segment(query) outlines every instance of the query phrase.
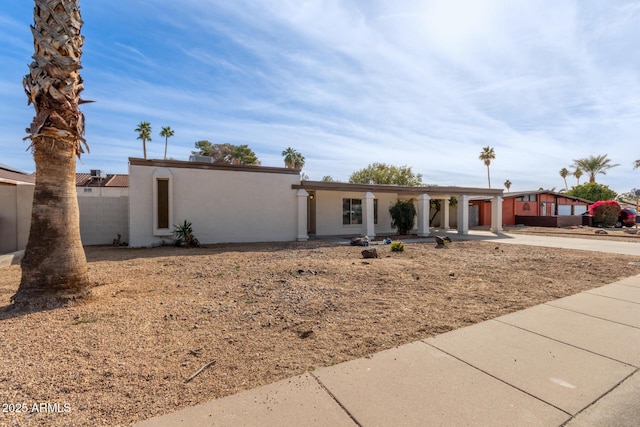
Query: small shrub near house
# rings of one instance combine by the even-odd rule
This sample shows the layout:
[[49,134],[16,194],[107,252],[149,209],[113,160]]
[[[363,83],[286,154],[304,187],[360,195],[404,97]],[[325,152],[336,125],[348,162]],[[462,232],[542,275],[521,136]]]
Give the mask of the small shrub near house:
[[400,241],[396,241],[392,243],[390,247],[392,252],[404,252],[405,248],[402,242]]
[[598,226],[609,227],[614,226],[619,216],[621,209],[620,204],[614,200],[607,200],[603,201],[599,201],[593,204],[589,208],[589,212],[593,219],[593,224]]
[[406,235],[413,229],[415,222],[416,210],[412,200],[399,200],[389,208],[392,219],[392,226],[397,229],[399,235]]
[[186,220],[182,224],[174,225],[173,232],[176,246],[200,247],[200,243],[193,233],[192,223]]

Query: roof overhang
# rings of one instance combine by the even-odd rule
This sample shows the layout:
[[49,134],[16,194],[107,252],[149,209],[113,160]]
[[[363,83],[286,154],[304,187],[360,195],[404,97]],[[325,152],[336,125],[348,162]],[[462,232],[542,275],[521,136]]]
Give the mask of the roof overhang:
[[427,194],[431,197],[438,196],[448,197],[449,196],[459,196],[463,195],[489,197],[502,196],[504,190],[500,189],[477,188],[471,187],[445,186],[430,185],[420,186],[403,186],[391,185],[342,183],[318,181],[305,181],[298,184],[291,185],[293,189],[300,189],[316,191],[362,192],[383,193],[392,193],[409,196],[417,196],[423,194]]
[[280,167],[272,167],[257,165],[242,165],[220,164],[215,164],[203,162],[199,162],[172,160],[148,160],[137,158],[129,158],[129,164],[133,166],[163,167],[172,168],[196,169],[234,171],[260,173],[272,173],[296,175],[300,175],[300,170]]

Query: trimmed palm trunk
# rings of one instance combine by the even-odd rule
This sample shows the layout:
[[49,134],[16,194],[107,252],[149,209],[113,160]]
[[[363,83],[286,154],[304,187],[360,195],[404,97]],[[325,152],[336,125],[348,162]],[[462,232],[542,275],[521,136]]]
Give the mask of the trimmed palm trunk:
[[29,73],[23,82],[29,103],[33,103],[36,114],[28,131],[36,167],[36,180],[29,238],[22,263],[22,277],[18,292],[11,298],[16,306],[38,308],[64,305],[71,301],[88,296],[90,291],[86,259],[80,236],[79,223],[79,214],[75,184],[76,159],[83,151],[84,118],[78,107],[83,102],[79,96],[84,87],[79,73],[83,41],[80,31],[82,23],[77,0],[35,0],[33,30],[35,52]]

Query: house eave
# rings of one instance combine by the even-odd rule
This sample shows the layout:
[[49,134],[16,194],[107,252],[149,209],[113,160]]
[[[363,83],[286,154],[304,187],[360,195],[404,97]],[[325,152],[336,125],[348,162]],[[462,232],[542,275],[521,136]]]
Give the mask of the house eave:
[[390,185],[341,183],[318,181],[306,181],[292,185],[292,189],[299,189],[321,191],[360,192],[385,193],[393,193],[410,196],[416,196],[422,194],[428,194],[431,196],[459,196],[461,195],[490,197],[503,195],[503,189],[495,189],[468,187],[425,185],[426,186],[404,186]]

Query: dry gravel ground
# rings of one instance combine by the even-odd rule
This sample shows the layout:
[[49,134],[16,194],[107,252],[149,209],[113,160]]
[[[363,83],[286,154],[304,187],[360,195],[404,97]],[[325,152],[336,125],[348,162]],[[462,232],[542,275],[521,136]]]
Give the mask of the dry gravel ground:
[[[0,270],[0,339],[0,426],[102,426],[125,425],[308,371],[359,357],[609,283],[623,277],[640,274],[637,257],[500,244],[496,242],[455,242],[446,249],[435,249],[432,239],[425,243],[407,244],[405,253],[392,253],[388,246],[377,246],[380,259],[362,260],[359,248],[316,241],[305,243],[219,245],[196,249],[171,248],[139,249],[87,247],[91,278],[95,284],[92,301],[75,307],[32,313],[16,313],[8,310],[9,299],[19,285],[20,267],[13,266]],[[212,359],[216,362],[187,383],[186,379]]]

